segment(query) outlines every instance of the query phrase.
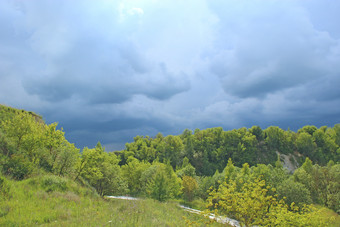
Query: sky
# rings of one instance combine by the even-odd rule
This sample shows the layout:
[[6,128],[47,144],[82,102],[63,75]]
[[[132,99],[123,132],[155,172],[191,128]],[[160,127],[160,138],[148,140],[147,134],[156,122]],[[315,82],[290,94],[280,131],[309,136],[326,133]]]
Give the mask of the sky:
[[80,148],[85,146],[94,147],[99,140],[108,150],[120,150],[137,135],[155,136],[159,132],[165,135],[182,133],[186,129],[221,127],[225,130],[258,125],[264,129],[272,125],[287,129],[296,130],[306,125],[322,126],[327,125],[331,127],[340,122],[340,15],[340,1],[328,0],[251,0],[247,1],[213,0],[71,0],[2,0],[0,4],[0,104],[39,113],[47,123],[58,122],[65,132],[66,138]]

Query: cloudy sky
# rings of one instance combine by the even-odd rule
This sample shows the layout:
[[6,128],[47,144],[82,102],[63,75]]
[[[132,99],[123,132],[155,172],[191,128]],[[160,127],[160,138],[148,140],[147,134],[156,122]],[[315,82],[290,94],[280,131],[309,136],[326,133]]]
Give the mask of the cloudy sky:
[[137,135],[180,134],[184,129],[207,128],[221,126],[226,130],[257,125],[263,128],[274,125],[295,130],[307,124],[332,126],[340,121],[340,13],[340,1],[328,0],[266,0],[233,1],[225,0],[114,0],[89,1],[81,0],[39,0],[23,1],[2,0],[0,4],[0,103],[17,108],[34,111],[42,115],[47,123],[58,122],[66,133],[66,137],[80,148],[84,146],[94,147],[98,140],[111,150],[120,150]]

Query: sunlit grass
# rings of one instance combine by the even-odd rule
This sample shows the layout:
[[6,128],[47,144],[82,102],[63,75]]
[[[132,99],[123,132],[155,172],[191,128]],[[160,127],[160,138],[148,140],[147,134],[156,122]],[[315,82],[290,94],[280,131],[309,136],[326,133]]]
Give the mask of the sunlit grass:
[[[162,203],[150,199],[129,201],[127,200],[103,199],[93,194],[91,190],[78,186],[73,182],[66,179],[52,176],[46,176],[18,182],[14,181],[8,181],[10,188],[10,196],[6,199],[0,199],[0,226],[34,226],[38,225],[45,226],[186,226],[185,220],[195,221],[200,218],[198,215],[189,213],[179,208],[176,202],[166,202]],[[46,177],[48,182],[52,184],[47,187],[43,187]],[[65,183],[66,187],[57,187],[56,185]],[[214,225],[220,226],[216,222]]]
[[337,214],[337,213],[330,209],[322,207],[318,205],[316,207],[320,208],[324,208],[322,210],[322,214],[325,218],[326,217],[330,219],[330,225],[328,226],[333,227],[339,227],[340,225],[340,215]]
[[[178,201],[160,203],[151,199],[135,200],[102,199],[89,188],[81,187],[73,181],[63,178],[52,176],[42,176],[18,182],[16,181],[7,180],[10,189],[6,198],[0,198],[0,226],[34,226],[38,225],[45,226],[148,226],[186,226],[186,221],[202,223],[202,219],[199,215],[189,213],[178,207]],[[323,213],[325,217],[331,217],[333,220],[330,226],[340,226],[340,219],[339,215],[329,209],[325,209]],[[190,203],[189,206],[202,209],[204,206],[204,201],[198,200]],[[220,224],[214,223],[215,226],[223,226]]]

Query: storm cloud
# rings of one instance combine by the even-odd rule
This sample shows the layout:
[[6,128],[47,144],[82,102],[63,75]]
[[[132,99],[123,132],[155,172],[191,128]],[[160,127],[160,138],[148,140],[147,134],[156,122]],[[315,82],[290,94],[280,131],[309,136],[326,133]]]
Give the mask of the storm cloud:
[[37,112],[43,115],[47,123],[56,122],[65,130],[67,138],[78,146],[94,146],[99,140],[110,149],[120,149],[136,135],[179,134],[186,128],[192,129],[222,126],[226,130],[242,127],[278,125],[283,128],[296,129],[307,124],[332,126],[340,121],[340,29],[338,25],[340,2],[330,0],[292,1],[264,1],[260,0],[244,1],[169,0],[157,1],[41,1],[10,1],[0,2],[0,103]]

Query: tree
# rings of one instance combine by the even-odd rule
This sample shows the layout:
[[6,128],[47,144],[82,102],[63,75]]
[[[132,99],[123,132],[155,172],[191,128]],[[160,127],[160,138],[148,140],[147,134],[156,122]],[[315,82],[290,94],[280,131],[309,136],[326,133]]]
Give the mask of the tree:
[[179,136],[174,136],[170,135],[164,138],[164,140],[165,146],[160,158],[162,160],[161,161],[165,162],[165,160],[170,160],[170,162],[173,168],[174,168],[180,164],[180,155],[183,149],[183,143]]
[[211,192],[207,200],[210,208],[216,210],[220,214],[237,219],[242,225],[247,226],[256,225],[260,225],[267,214],[271,204],[275,202],[275,198],[267,195],[268,190],[266,187],[264,180],[257,179],[253,181],[249,180],[243,184],[239,191],[237,188],[237,182],[233,180],[226,181],[221,184],[218,189]]
[[256,136],[256,138],[258,141],[262,141],[264,138],[264,134],[262,129],[258,126],[252,126],[249,130],[249,132]]
[[186,156],[183,160],[183,162],[182,166],[178,169],[177,170],[176,172],[177,176],[182,178],[184,176],[190,176],[192,177],[196,176],[195,169],[189,162],[189,160]]
[[311,157],[313,156],[317,147],[313,139],[313,136],[305,132],[303,132],[299,134],[298,135],[296,142],[297,149],[300,153],[308,156]]
[[182,181],[182,189],[184,198],[188,201],[192,201],[194,197],[195,193],[195,192],[198,188],[198,184],[194,177],[188,176],[183,176]]
[[236,175],[236,171],[235,170],[236,168],[233,163],[230,157],[228,160],[228,161],[227,165],[223,171],[224,174],[226,179],[235,179]]
[[62,144],[59,145],[58,149],[57,149],[59,154],[56,156],[52,166],[53,173],[60,176],[66,176],[64,175],[72,176],[75,174],[76,168],[76,164],[80,158],[79,149],[78,149],[72,144],[65,140]]
[[118,157],[113,153],[106,153],[99,142],[94,149],[84,148],[82,156],[82,160],[80,168],[81,168],[81,176],[92,186],[97,190],[98,194],[102,196],[106,195],[115,194],[122,194],[127,192],[127,185],[122,176],[120,166],[118,165],[119,161]]
[[292,140],[292,133],[288,132],[286,132],[278,127],[270,126],[265,131],[266,138],[265,140],[268,146],[271,150],[280,152],[281,153],[287,154],[292,152],[293,145]]
[[239,189],[238,189],[236,181],[232,180],[226,181],[220,186],[218,190],[213,190],[210,194],[207,200],[210,209],[214,211],[216,215],[225,215],[239,220],[241,226],[252,226],[254,225],[269,226],[324,226],[327,222],[322,218],[321,211],[311,206],[304,206],[301,210],[292,203],[290,207],[282,200],[277,200],[277,197],[272,195],[275,189],[266,185],[265,181],[258,178],[249,177]]
[[181,179],[177,177],[169,163],[167,164],[155,162],[147,169],[143,173],[141,179],[142,182],[145,182],[145,190],[146,194],[152,198],[160,201],[164,201],[170,198],[175,198],[179,196],[181,192]]
[[151,166],[151,164],[147,162],[141,161],[135,158],[131,157],[127,160],[127,164],[123,165],[122,168],[122,173],[128,185],[130,194],[133,195],[140,195],[143,188],[143,184],[141,180],[141,179],[143,172]]
[[294,203],[301,207],[305,204],[309,204],[312,202],[311,197],[310,191],[308,190],[304,184],[294,181],[293,178],[290,178],[284,181],[278,186],[277,191],[278,194],[280,199],[286,198],[285,201],[288,205]]
[[171,197],[170,196],[168,185],[169,184],[168,179],[165,175],[165,173],[159,170],[149,182],[148,187],[148,193],[151,197],[152,198],[162,202],[163,201],[164,201]]

